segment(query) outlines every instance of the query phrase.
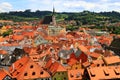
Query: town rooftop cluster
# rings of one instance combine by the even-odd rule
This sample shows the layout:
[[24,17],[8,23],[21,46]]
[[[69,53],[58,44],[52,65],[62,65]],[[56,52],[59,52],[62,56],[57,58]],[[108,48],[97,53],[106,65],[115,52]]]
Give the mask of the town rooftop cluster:
[[[94,33],[94,36],[92,30],[88,28],[80,28],[76,31],[66,31],[66,27],[56,24],[55,16],[53,14],[48,21],[44,20],[44,19],[40,21],[39,25],[35,26],[30,25],[32,24],[27,24],[25,23],[21,25],[20,26],[18,22],[16,26],[3,26],[0,30],[0,34],[1,34],[5,32],[10,29],[13,31],[10,35],[4,37],[0,36],[0,68],[1,66],[0,73],[0,80],[113,80],[120,79],[120,57],[113,51],[113,47],[108,47],[116,37],[119,38],[119,36],[115,36],[114,34],[105,33],[100,32],[101,36],[97,36],[98,33]],[[12,24],[14,22],[8,21]]]

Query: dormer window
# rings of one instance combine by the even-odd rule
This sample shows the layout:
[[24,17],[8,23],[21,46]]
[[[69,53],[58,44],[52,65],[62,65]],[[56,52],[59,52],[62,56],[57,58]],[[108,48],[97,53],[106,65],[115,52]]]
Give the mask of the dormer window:
[[103,70],[105,75],[105,76],[109,76],[109,74],[108,70]]
[[43,75],[44,73],[45,72],[41,71],[40,74]]
[[74,78],[73,74],[70,74],[71,79],[73,76]]
[[101,65],[97,64],[97,68],[98,67]]
[[31,65],[30,68],[33,68],[33,65]]
[[77,73],[76,76],[76,78],[79,78],[80,77],[80,73]]
[[27,76],[29,74],[25,73],[24,72],[24,76]]
[[32,75],[35,75],[35,72],[33,72]]

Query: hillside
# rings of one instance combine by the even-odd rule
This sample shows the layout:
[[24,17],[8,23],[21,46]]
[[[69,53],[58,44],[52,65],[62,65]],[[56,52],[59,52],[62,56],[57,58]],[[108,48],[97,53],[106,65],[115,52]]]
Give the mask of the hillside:
[[[75,13],[71,12],[67,13],[65,12],[61,13],[57,12],[56,15],[57,21],[69,21],[74,20],[76,23],[76,25],[92,25],[101,26],[111,23],[115,23],[120,21],[120,13],[114,11],[110,12],[101,12],[99,13],[87,11],[85,11],[81,12]],[[30,12],[32,11],[28,9],[29,10],[21,11],[12,11],[8,13],[0,13],[0,19],[7,20],[12,20],[16,22],[17,21],[28,21],[39,20],[43,18],[45,16],[50,15],[53,13],[50,11],[40,11],[38,10],[34,12]]]

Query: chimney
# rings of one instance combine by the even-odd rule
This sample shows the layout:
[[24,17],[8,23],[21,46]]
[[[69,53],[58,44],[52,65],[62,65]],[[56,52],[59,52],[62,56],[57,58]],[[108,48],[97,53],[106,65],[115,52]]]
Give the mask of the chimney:
[[12,65],[12,71],[10,72],[13,72],[15,70],[14,63]]

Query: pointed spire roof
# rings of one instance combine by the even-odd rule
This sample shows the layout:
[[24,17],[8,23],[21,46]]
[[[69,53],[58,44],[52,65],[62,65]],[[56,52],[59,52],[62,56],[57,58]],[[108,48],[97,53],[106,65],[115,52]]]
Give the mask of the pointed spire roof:
[[55,9],[53,5],[53,11],[52,15],[55,15]]

